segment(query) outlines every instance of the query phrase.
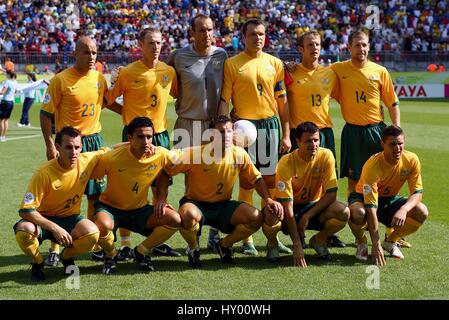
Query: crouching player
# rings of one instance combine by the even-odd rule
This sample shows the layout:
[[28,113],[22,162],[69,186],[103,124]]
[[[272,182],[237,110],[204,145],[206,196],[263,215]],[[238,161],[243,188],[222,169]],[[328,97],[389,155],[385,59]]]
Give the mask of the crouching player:
[[[428,208],[421,202],[423,193],[420,162],[417,155],[404,149],[404,133],[400,127],[392,125],[382,130],[381,141],[383,151],[371,156],[363,167],[361,177],[356,186],[356,193],[352,193],[350,197],[351,218],[349,224],[356,239],[357,246],[356,257],[361,260],[367,260],[368,254],[367,238],[364,234],[367,225],[368,226],[372,242],[372,257],[376,264],[382,267],[385,263],[383,248],[394,258],[399,259],[404,258],[398,244],[400,239],[417,231],[428,216]],[[381,243],[379,237],[378,222],[380,221],[387,227],[393,227],[394,231]],[[400,190],[407,180],[410,196],[405,198],[398,195]]]
[[181,221],[179,214],[165,202],[167,194],[158,194],[154,206],[149,204],[148,197],[148,192],[151,185],[163,170],[173,165],[172,161],[176,159],[175,152],[159,147],[155,148],[152,144],[154,133],[153,122],[147,117],[136,117],[127,125],[127,133],[130,144],[110,152],[101,159],[93,175],[98,176],[107,175],[107,187],[95,204],[94,221],[100,231],[99,244],[106,253],[103,274],[112,274],[116,272],[116,261],[117,251],[114,245],[117,228],[124,228],[147,237],[140,244],[133,249],[133,256],[138,268],[146,272],[155,271],[150,256],[152,249],[168,240],[179,228]]
[[15,224],[14,229],[18,245],[26,255],[30,256],[32,260],[31,274],[34,281],[41,281],[46,279],[43,271],[44,260],[39,250],[39,246],[42,241],[48,239],[65,247],[61,255],[65,274],[71,274],[69,267],[74,265],[74,256],[91,251],[99,239],[99,231],[96,225],[91,221],[82,217],[80,213],[81,200],[85,189],[91,175],[102,156],[109,149],[105,148],[93,152],[81,153],[82,147],[80,131],[69,126],[63,128],[56,134],[55,143],[59,156],[49,161],[38,169],[33,177],[22,202],[19,212],[21,220]]
[[320,258],[329,261],[331,257],[326,241],[328,237],[343,229],[349,218],[349,210],[346,205],[336,200],[337,182],[334,156],[329,149],[319,147],[320,143],[320,136],[319,127],[311,122],[304,122],[298,126],[295,133],[298,149],[282,157],[279,162],[276,172],[276,199],[281,202],[284,208],[284,219],[278,219],[274,215],[266,214],[263,230],[268,240],[267,253],[267,259],[271,262],[277,262],[279,258],[279,250],[277,246],[276,235],[281,229],[285,234],[289,234],[293,243],[293,251],[294,265],[305,267],[302,239],[304,239],[306,229],[320,231],[310,239],[310,246],[314,248]]

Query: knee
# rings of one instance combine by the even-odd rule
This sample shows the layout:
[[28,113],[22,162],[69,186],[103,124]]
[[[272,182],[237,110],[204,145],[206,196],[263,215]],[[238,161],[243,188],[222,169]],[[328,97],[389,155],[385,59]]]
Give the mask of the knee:
[[181,224],[181,216],[176,211],[169,209],[167,209],[166,208],[164,218],[165,216],[165,224],[171,227],[175,228],[179,228]]
[[366,214],[364,207],[361,205],[352,204],[354,205],[350,205],[349,208],[350,213],[349,213],[351,221],[357,224],[361,224],[364,222],[365,218],[365,212]]
[[[267,208],[264,208],[263,215],[263,223],[264,223],[269,226],[272,226],[279,222],[279,220],[277,216],[273,214],[268,212]],[[288,214],[285,210],[284,213],[286,215]],[[284,218],[285,220],[285,217]]]
[[182,226],[187,229],[191,229],[200,219],[200,217],[199,213],[193,210],[190,210],[186,208],[181,207],[179,210],[179,214]]
[[108,232],[114,228],[114,223],[112,219],[106,214],[102,213],[99,213],[94,216],[94,223],[100,232],[100,236],[105,236]]
[[22,221],[18,223],[15,230],[16,232],[21,231],[28,232],[26,233],[36,234],[36,226],[32,223],[28,221]]
[[348,222],[348,221],[350,217],[350,208],[345,205],[341,203],[339,203],[337,213],[336,218],[341,221]]
[[263,224],[264,220],[263,214],[259,210],[255,208],[250,206],[251,209],[248,210],[248,216],[252,224],[254,224],[258,226],[260,226]]
[[413,213],[413,215],[418,221],[423,222],[426,220],[429,214],[428,209],[426,205],[422,203],[420,203],[414,208]]

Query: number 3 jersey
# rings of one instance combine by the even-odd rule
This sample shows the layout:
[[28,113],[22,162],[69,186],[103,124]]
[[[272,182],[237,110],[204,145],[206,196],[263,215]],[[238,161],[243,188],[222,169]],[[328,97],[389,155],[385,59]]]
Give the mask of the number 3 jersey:
[[335,166],[335,160],[331,151],[325,148],[318,148],[317,152],[311,161],[305,161],[300,157],[298,149],[282,157],[279,162],[276,172],[276,199],[281,202],[292,201],[296,204],[314,202],[318,201],[324,193],[337,191],[337,180]]
[[83,196],[87,183],[100,159],[109,149],[104,147],[97,151],[81,153],[76,167],[68,170],[62,168],[59,164],[57,159],[52,159],[40,167],[33,176],[20,207],[19,212],[28,212],[37,211],[45,216],[50,216],[65,217],[73,215],[80,214],[81,199]]
[[73,66],[59,73],[52,79],[45,95],[42,107],[42,112],[49,114],[53,114],[55,118],[56,131],[59,132],[64,126],[72,126],[78,129],[85,136],[101,132],[100,116],[102,108],[104,94],[107,89],[107,84],[105,78],[97,70],[91,70],[85,75],[81,75]]

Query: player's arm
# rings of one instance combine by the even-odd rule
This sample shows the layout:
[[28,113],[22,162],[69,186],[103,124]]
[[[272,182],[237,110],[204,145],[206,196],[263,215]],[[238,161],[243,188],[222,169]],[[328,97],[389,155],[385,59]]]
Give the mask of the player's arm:
[[372,243],[372,257],[374,261],[377,266],[383,266],[386,264],[383,251],[380,240],[379,235],[379,225],[377,217],[377,208],[370,206],[365,206],[367,222],[370,235]]
[[221,99],[219,105],[218,111],[218,115],[222,115],[229,116],[229,106],[227,102],[225,100]]
[[278,112],[280,117],[282,129],[282,138],[280,144],[280,148],[279,153],[281,154],[289,152],[291,148],[290,131],[290,126],[289,119],[290,119],[288,103],[286,94],[285,94],[278,97],[277,100],[278,108]]
[[271,214],[274,214],[279,220],[283,220],[284,216],[284,211],[282,206],[279,202],[274,200],[270,197],[268,189],[266,184],[263,178],[261,176],[256,182],[254,186],[254,187],[256,191],[259,195],[265,202]]
[[122,115],[123,106],[118,103],[115,101],[108,105],[106,102],[106,107],[112,111],[120,115]]
[[224,115],[228,116],[229,114],[229,102],[231,98],[232,93],[232,89],[233,79],[234,78],[232,69],[229,58],[228,60],[225,60],[224,67],[223,83],[221,95],[217,113],[219,114],[217,115]]
[[395,105],[393,106],[388,108],[388,110],[392,124],[398,126],[400,126],[400,112],[399,105]]
[[381,99],[385,104],[388,109],[389,114],[393,125],[400,126],[400,115],[399,100],[395,92],[393,82],[387,70],[384,70],[381,74],[382,87],[380,88],[381,92]]
[[34,210],[19,210],[19,214],[22,219],[29,221],[52,233],[58,242],[62,245],[66,247],[70,246],[72,243],[72,238],[70,234],[65,230],[56,224],[42,216],[38,211]]
[[304,257],[304,253],[299,234],[296,222],[294,215],[293,206],[293,201],[286,201],[282,203],[284,211],[284,220],[287,226],[288,231],[293,244],[293,260],[294,266],[307,267],[307,265]]
[[53,139],[52,128],[52,119],[51,114],[41,110],[40,115],[40,123],[41,129],[46,146],[46,155],[48,160],[50,160],[57,157],[58,153]]

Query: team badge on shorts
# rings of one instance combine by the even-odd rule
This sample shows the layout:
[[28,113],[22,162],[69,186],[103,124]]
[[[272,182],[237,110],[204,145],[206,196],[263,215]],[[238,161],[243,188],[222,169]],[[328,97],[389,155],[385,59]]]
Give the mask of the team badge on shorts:
[[31,192],[27,192],[24,197],[24,204],[28,205],[34,202],[35,198],[33,194]]

